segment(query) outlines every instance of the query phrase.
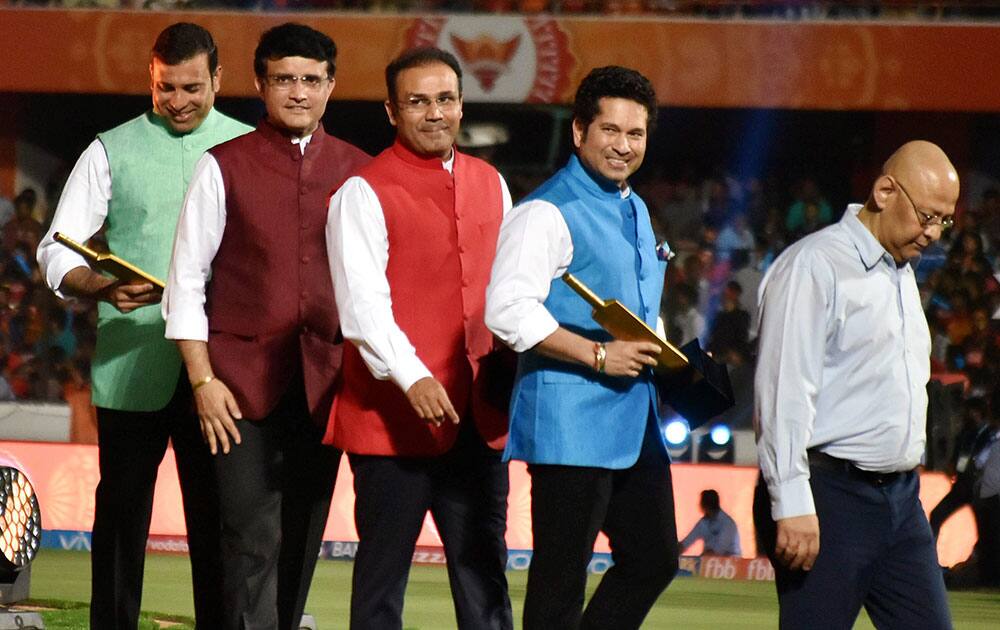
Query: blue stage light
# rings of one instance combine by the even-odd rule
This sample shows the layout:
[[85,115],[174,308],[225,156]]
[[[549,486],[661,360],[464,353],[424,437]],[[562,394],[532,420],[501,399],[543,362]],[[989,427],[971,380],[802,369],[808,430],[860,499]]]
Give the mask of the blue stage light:
[[729,444],[732,438],[732,433],[730,428],[726,425],[722,424],[718,424],[711,429],[710,434],[711,441],[716,445],[721,447]]

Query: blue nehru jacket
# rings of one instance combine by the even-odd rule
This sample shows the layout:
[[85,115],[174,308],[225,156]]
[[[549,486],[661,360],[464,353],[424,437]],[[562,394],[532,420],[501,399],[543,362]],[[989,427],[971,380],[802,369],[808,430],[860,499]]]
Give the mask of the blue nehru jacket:
[[[520,355],[510,412],[510,434],[503,457],[533,463],[626,469],[637,462],[649,418],[657,419],[657,396],[652,375],[648,369],[638,378],[616,378],[595,372],[591,367],[550,359],[530,350]],[[592,177],[574,154],[569,163],[523,201],[546,201],[557,207],[567,224],[573,245],[573,256],[568,270],[603,299],[617,299],[655,328],[662,290],[666,263],[657,259],[655,239],[645,203],[632,191],[623,198],[620,190],[609,182]],[[544,305],[561,326],[594,341],[607,342],[613,339],[591,318],[592,308],[560,279],[555,279]]]

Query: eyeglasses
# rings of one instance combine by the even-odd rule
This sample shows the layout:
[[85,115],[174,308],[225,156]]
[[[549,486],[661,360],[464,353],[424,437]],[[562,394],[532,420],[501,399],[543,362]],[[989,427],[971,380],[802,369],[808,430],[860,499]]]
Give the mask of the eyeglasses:
[[276,74],[274,75],[267,75],[266,79],[269,86],[277,90],[285,91],[291,89],[297,83],[302,85],[305,89],[314,91],[320,89],[329,81],[329,77],[323,77],[316,75],[303,75],[299,76],[287,74]]
[[454,111],[459,108],[460,102],[459,97],[454,94],[443,94],[434,98],[419,96],[414,96],[402,101],[398,102],[399,107],[405,111],[415,113],[425,113],[431,109],[432,104],[436,106],[439,111],[448,113]]
[[913,208],[921,227],[939,226],[943,231],[953,226],[954,220],[952,216],[942,217],[937,215],[921,212],[918,208],[910,195],[898,180],[890,176],[890,177],[907,198]]

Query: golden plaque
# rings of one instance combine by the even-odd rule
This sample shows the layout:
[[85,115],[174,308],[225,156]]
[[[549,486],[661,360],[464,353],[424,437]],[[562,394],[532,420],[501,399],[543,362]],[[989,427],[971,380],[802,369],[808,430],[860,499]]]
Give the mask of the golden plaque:
[[165,287],[165,283],[132,264],[111,253],[98,252],[69,238],[57,231],[53,236],[54,240],[73,250],[87,259],[92,267],[100,271],[111,275],[128,284],[137,284],[148,283],[162,291]]

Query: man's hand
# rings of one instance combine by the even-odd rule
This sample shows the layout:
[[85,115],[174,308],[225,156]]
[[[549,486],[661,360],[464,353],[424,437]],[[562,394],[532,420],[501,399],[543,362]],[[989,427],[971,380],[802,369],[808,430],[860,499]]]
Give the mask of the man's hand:
[[114,282],[106,287],[98,294],[98,298],[110,303],[123,313],[127,313],[140,307],[160,302],[162,298],[162,293],[160,289],[149,283],[135,284],[126,284],[119,282]]
[[213,380],[199,387],[194,393],[195,399],[203,436],[208,445],[212,455],[217,454],[221,446],[222,453],[227,455],[230,450],[230,437],[235,444],[239,444],[241,440],[240,434],[235,422],[241,419],[242,415],[233,395],[227,386],[221,381],[217,379]]
[[613,341],[606,344],[606,355],[604,371],[607,375],[616,376],[637,377],[646,366],[656,366],[657,358],[661,351],[657,344],[650,342]]
[[435,379],[431,377],[424,377],[412,385],[406,393],[407,398],[419,417],[432,423],[439,427],[446,417],[451,420],[453,424],[458,424],[460,420],[443,386]]
[[811,514],[781,519],[777,521],[776,557],[790,569],[795,570],[801,569],[807,571],[811,570],[819,551],[819,525],[818,518],[815,514]]

